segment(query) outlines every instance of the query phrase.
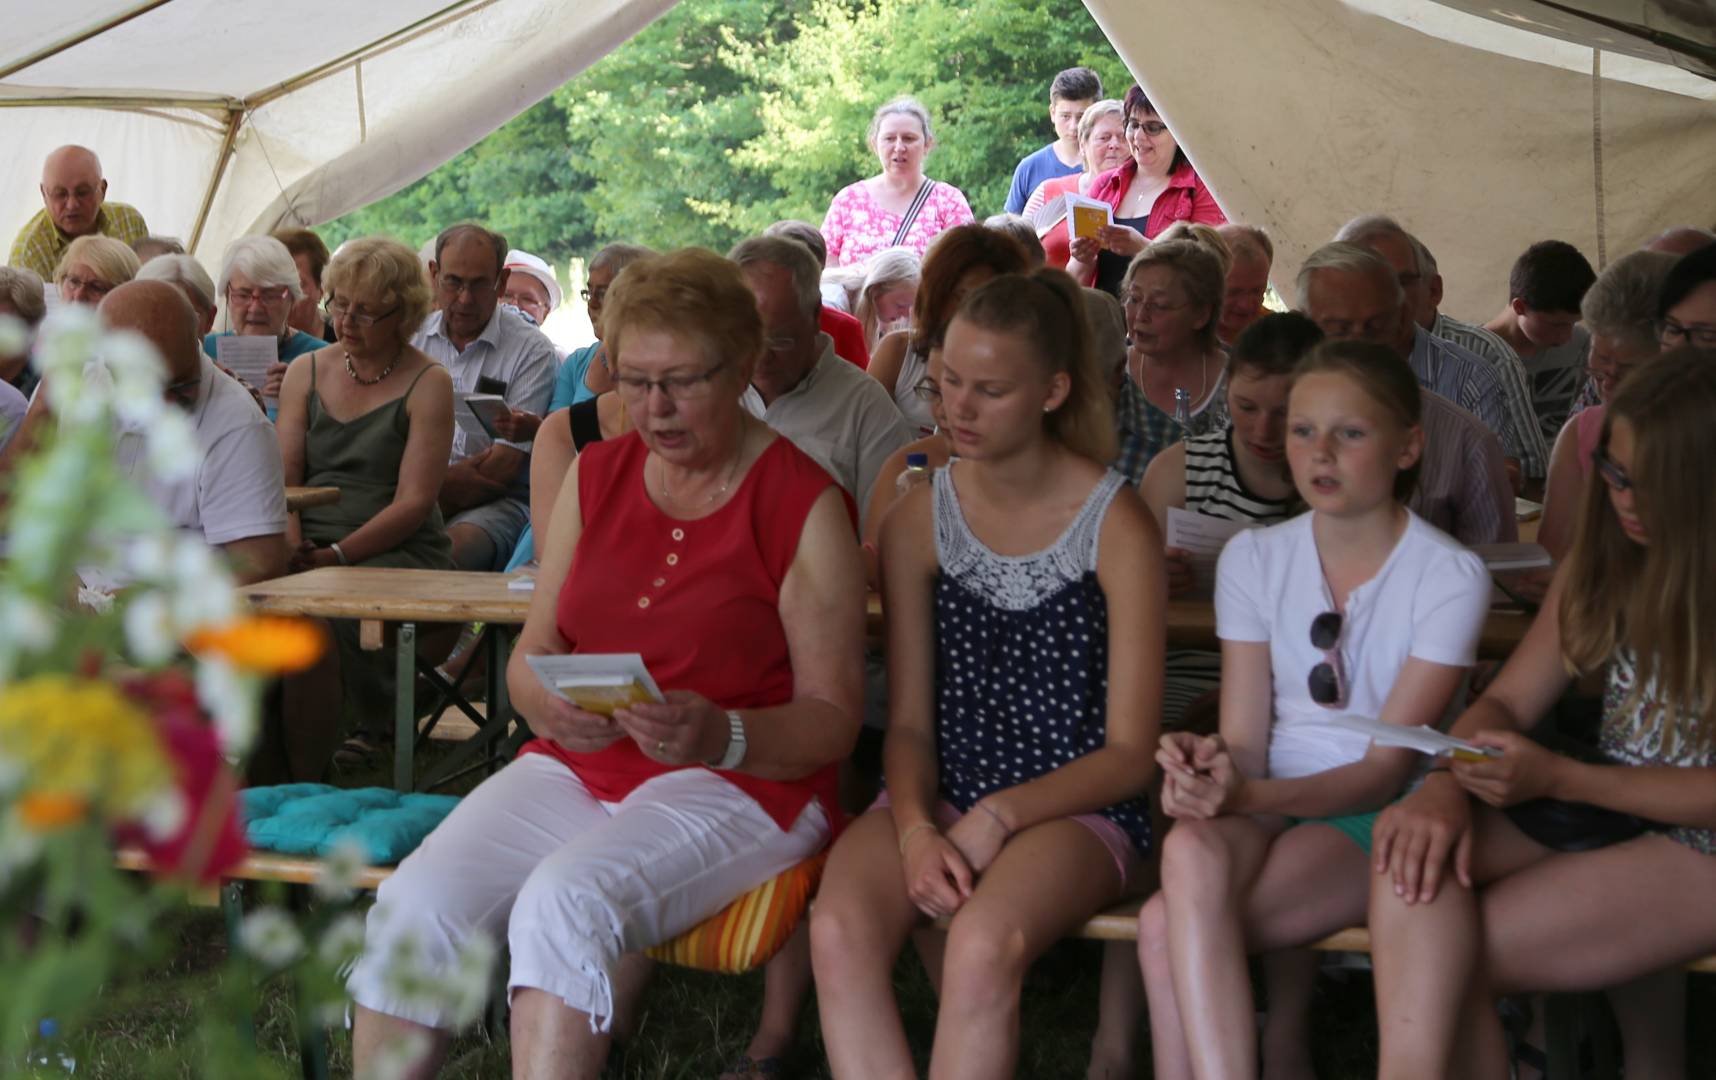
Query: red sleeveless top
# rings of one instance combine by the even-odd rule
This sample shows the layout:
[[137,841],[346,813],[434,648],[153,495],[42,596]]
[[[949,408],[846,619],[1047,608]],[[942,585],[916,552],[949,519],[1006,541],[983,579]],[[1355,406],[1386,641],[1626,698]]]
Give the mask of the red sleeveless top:
[[[778,610],[781,585],[794,558],[808,512],[833,479],[785,437],[777,437],[756,460],[728,503],[698,520],[678,520],[663,513],[648,496],[643,473],[648,451],[636,432],[590,445],[579,457],[579,501],[584,524],[557,606],[557,628],[575,653],[640,653],[659,687],[699,692],[725,710],[781,705],[793,699],[794,683],[785,631]],[[575,753],[545,739],[532,740],[521,752],[547,753],[566,764],[598,799],[614,803],[654,776],[701,765],[667,766],[648,759],[629,737],[595,753]],[[738,772],[722,772],[787,831],[812,797],[819,798],[832,823],[838,816],[835,764],[799,781],[766,780]]]

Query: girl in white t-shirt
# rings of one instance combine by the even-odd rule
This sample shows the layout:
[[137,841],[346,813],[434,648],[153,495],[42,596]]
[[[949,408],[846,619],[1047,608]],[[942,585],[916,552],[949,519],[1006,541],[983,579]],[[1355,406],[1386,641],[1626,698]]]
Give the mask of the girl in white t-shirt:
[[1289,399],[1286,452],[1297,489],[1311,511],[1283,524],[1236,535],[1220,557],[1217,575],[1217,632],[1224,646],[1220,734],[1207,737],[1171,732],[1160,743],[1164,812],[1177,820],[1163,844],[1162,887],[1140,913],[1139,951],[1149,1000],[1156,1077],[1257,1077],[1253,1000],[1246,953],[1299,946],[1366,919],[1369,831],[1376,812],[1398,795],[1415,763],[1410,751],[1372,747],[1365,737],[1329,723],[1346,714],[1413,726],[1437,722],[1472,662],[1491,587],[1480,559],[1406,509],[1422,449],[1419,388],[1408,366],[1390,349],[1339,341],[1318,347],[1298,367]]

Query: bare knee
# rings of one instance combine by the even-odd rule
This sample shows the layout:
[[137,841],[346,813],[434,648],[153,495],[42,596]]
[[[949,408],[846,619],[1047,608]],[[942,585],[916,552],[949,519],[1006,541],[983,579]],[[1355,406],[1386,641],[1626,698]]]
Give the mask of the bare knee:
[[1170,977],[1168,946],[1168,925],[1165,899],[1159,891],[1145,903],[1139,912],[1137,950],[1138,962],[1147,980]]
[[1161,870],[1162,892],[1170,896],[1190,896],[1208,898],[1228,895],[1231,879],[1231,854],[1219,831],[1206,821],[1180,821],[1169,831],[1162,844]]
[[1027,953],[1026,934],[1016,921],[1003,913],[967,910],[955,916],[948,932],[943,965],[944,993],[968,998],[1016,997],[1031,958]]
[[885,940],[885,935],[875,917],[847,897],[826,897],[818,900],[811,913],[809,934],[812,964],[820,982],[829,978],[838,980],[842,974],[860,967],[891,965],[896,948]]

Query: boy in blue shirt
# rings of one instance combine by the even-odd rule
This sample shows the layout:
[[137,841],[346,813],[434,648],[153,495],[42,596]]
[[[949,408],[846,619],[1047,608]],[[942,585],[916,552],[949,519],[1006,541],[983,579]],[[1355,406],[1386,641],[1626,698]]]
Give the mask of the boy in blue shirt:
[[1016,168],[1005,204],[1007,213],[1019,214],[1030,196],[1043,181],[1081,172],[1082,162],[1078,141],[1078,125],[1086,109],[1103,96],[1100,77],[1089,68],[1076,67],[1060,72],[1052,82],[1050,96],[1050,117],[1057,134],[1057,140],[1022,159]]

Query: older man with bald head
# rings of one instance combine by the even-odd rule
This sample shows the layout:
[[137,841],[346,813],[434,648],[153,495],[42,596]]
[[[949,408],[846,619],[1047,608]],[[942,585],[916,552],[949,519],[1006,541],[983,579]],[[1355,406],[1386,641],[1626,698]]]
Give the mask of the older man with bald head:
[[109,330],[132,330],[150,341],[166,366],[164,395],[169,405],[183,410],[193,427],[202,458],[190,476],[172,480],[151,474],[142,430],[122,428],[115,448],[120,467],[148,493],[177,527],[199,533],[212,546],[222,549],[232,560],[235,575],[242,584],[281,575],[287,567],[286,512],[282,461],[274,429],[242,384],[218,369],[202,350],[198,315],[180,290],[164,281],[138,280],[116,287],[101,303],[98,315]]
[[8,261],[10,265],[29,268],[45,280],[51,279],[68,245],[79,236],[106,235],[129,245],[150,235],[142,214],[127,204],[106,201],[107,185],[96,153],[77,145],[62,146],[49,154],[44,164],[40,188],[45,208],[34,215],[18,234]]

